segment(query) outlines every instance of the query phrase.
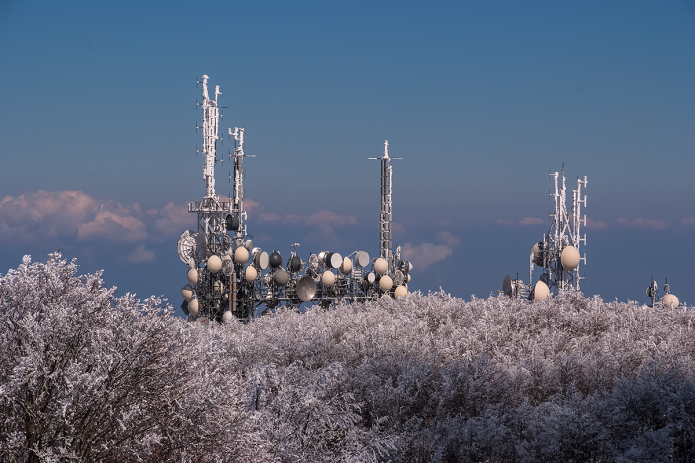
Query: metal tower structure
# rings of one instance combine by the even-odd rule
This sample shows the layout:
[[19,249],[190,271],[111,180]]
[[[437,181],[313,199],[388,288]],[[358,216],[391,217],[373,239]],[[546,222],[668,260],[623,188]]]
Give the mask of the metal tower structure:
[[586,255],[580,257],[580,244],[586,244],[586,234],[582,237],[580,231],[582,225],[586,226],[586,214],[582,218],[581,211],[582,206],[586,207],[587,195],[582,196],[582,187],[587,187],[587,176],[582,180],[577,178],[577,187],[573,192],[571,209],[569,214],[566,207],[566,181],[563,167],[561,173],[556,172],[548,174],[554,180],[554,193],[549,194],[554,200],[554,211],[549,215],[552,219],[548,234],[543,236],[543,240],[533,246],[530,257],[530,284],[533,284],[533,272],[534,264],[544,269],[539,280],[547,286],[548,292],[569,289],[580,290],[580,280],[585,279],[579,275],[579,265],[582,260],[586,265]]
[[391,160],[402,160],[402,158],[395,158],[389,157],[388,150],[388,140],[384,141],[384,151],[381,158],[368,158],[371,160],[381,160],[381,196],[380,219],[380,257],[384,258],[389,264],[389,270],[393,270],[395,261],[400,259],[400,253],[398,248],[395,257],[392,251],[392,174]]

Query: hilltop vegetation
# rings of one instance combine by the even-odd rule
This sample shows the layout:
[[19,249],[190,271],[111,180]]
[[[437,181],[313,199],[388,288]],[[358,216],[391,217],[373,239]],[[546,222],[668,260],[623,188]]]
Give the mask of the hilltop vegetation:
[[106,289],[100,274],[78,277],[76,264],[52,255],[47,264],[25,262],[0,279],[0,453],[10,461],[455,461],[523,462],[528,461],[693,461],[695,457],[695,312],[690,308],[667,309],[612,302],[568,292],[540,304],[500,297],[464,301],[441,293],[338,307],[334,310],[282,311],[246,325],[238,323],[207,328],[178,319],[158,298],[141,301],[130,295],[114,298],[114,289]]

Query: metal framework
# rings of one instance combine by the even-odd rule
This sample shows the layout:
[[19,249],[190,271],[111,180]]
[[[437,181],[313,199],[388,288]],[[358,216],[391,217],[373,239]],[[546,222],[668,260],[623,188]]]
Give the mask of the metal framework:
[[392,252],[392,172],[390,160],[388,153],[388,141],[384,145],[384,153],[381,162],[380,257],[371,260],[365,251],[354,252],[345,257],[336,252],[325,251],[310,255],[306,263],[297,254],[298,243],[292,244],[293,250],[285,264],[281,255],[276,249],[270,254],[254,246],[246,227],[247,214],[244,209],[243,164],[245,128],[228,129],[229,136],[234,138],[235,146],[233,157],[233,194],[228,198],[216,195],[214,173],[218,135],[219,110],[217,99],[220,94],[219,86],[215,86],[215,100],[209,99],[207,83],[209,77],[205,74],[200,82],[203,88],[203,151],[205,159],[203,173],[206,184],[206,192],[202,202],[189,202],[189,211],[198,215],[198,231],[186,230],[179,239],[178,250],[180,258],[189,267],[188,276],[189,284],[182,289],[184,300],[182,308],[190,320],[226,322],[235,319],[247,321],[255,317],[259,308],[265,307],[264,313],[282,306],[297,308],[304,303],[317,304],[326,309],[337,302],[353,302],[371,300],[388,295],[392,297],[405,297],[412,267],[411,263],[400,260],[400,247]]
[[554,211],[550,214],[551,224],[548,233],[543,235],[543,239],[533,246],[530,257],[529,295],[532,296],[534,265],[542,268],[542,273],[539,280],[546,284],[550,292],[568,289],[580,290],[580,280],[585,279],[579,275],[579,263],[583,262],[586,266],[586,254],[581,258],[579,252],[581,244],[586,244],[586,234],[582,237],[580,231],[582,225],[586,226],[586,215],[581,216],[581,210],[582,206],[586,207],[587,195],[582,196],[582,187],[587,187],[587,176],[582,180],[577,177],[577,187],[572,192],[572,205],[569,214],[566,207],[566,183],[563,166],[561,173],[556,172],[548,174],[554,181],[554,192],[549,194],[554,200]]

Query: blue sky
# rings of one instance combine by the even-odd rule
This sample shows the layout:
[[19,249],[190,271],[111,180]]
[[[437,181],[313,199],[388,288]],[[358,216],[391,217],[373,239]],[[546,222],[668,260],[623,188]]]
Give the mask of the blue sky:
[[[196,77],[205,74],[224,89],[222,128],[245,125],[247,154],[246,196],[254,202],[249,229],[258,245],[289,254],[291,243],[300,242],[300,256],[328,248],[346,254],[361,249],[377,253],[379,166],[366,158],[380,155],[388,138],[391,155],[405,158],[394,163],[394,201],[395,239],[419,259],[411,289],[444,290],[459,297],[485,296],[500,288],[505,273],[528,279],[528,250],[548,230],[550,171],[558,171],[564,162],[568,181],[587,174],[588,218],[584,292],[611,299],[647,301],[643,293],[652,275],[662,284],[665,276],[680,299],[694,304],[695,193],[695,3],[691,2],[219,2],[4,2],[0,7],[0,270],[16,267],[24,253],[39,258],[60,247],[88,272],[104,268],[106,283],[140,295],[163,294],[178,305],[186,270],[174,251],[178,234],[196,223],[183,209],[203,196],[202,159],[194,154],[199,144]],[[217,167],[217,193],[229,194],[229,163]]]

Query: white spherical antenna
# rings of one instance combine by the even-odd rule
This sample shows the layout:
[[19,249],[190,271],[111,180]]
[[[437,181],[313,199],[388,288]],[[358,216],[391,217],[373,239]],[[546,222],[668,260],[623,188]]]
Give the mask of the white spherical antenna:
[[345,275],[347,275],[351,273],[353,267],[352,262],[348,257],[343,258],[343,262],[340,267],[339,271]]
[[374,283],[376,280],[376,276],[374,272],[369,272],[366,277],[368,282],[370,283]]
[[187,274],[187,279],[189,283],[193,286],[196,286],[198,281],[198,274],[197,269],[193,268],[189,270]]
[[188,307],[189,312],[193,317],[197,317],[199,310],[198,299],[196,298],[197,299],[193,299],[189,302]]
[[380,279],[379,284],[380,289],[384,292],[386,292],[390,291],[393,286],[393,280],[387,275],[383,275]]
[[241,264],[245,263],[248,260],[249,256],[249,251],[244,247],[239,247],[235,250],[234,255],[234,259],[236,263]]
[[328,287],[332,286],[335,282],[336,278],[334,273],[333,273],[329,270],[327,270],[323,272],[322,277],[322,282],[324,286]]
[[214,274],[219,272],[222,268],[222,262],[220,258],[216,255],[213,255],[208,258],[207,263],[207,267],[208,271]]
[[406,287],[401,285],[397,287],[394,293],[394,298],[398,299],[399,298],[404,298],[406,297],[408,292]]
[[534,301],[543,301],[549,298],[550,292],[547,284],[539,280],[536,284],[534,288]]
[[193,294],[193,289],[191,285],[190,284],[186,284],[182,289],[181,293],[184,300],[190,302],[192,298]]
[[666,294],[662,299],[662,303],[665,308],[678,308],[679,304],[679,300],[675,295],[671,294]]
[[193,230],[186,230],[180,235],[177,246],[178,254],[181,260],[186,264],[194,257],[196,248],[195,233]]
[[561,261],[562,265],[566,270],[571,271],[575,270],[578,266],[580,262],[580,255],[578,250],[572,246],[567,246],[562,250],[561,257]]
[[229,311],[225,311],[222,317],[222,321],[225,323],[229,323],[233,320],[233,316],[231,312]]
[[386,260],[386,259],[380,257],[375,261],[374,266],[375,271],[379,274],[382,275],[386,273],[388,269],[388,264]]
[[258,273],[255,267],[251,266],[246,267],[245,275],[246,281],[252,282],[255,281],[258,276]]

